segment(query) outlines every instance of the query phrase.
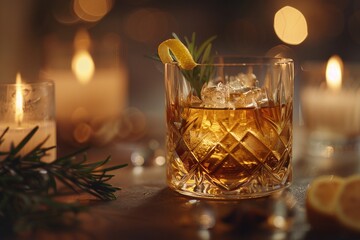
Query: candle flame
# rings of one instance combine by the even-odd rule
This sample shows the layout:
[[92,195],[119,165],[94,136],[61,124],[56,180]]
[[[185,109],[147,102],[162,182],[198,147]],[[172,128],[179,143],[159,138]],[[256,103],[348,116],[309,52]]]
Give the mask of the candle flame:
[[21,75],[18,73],[17,72],[16,79],[16,83],[15,102],[15,121],[19,124],[21,124],[24,115],[23,108],[23,96],[22,92]]
[[333,90],[337,90],[341,89],[342,79],[343,63],[340,57],[336,55],[333,55],[328,61],[326,69],[326,82],[328,87]]
[[72,61],[72,69],[80,83],[85,84],[87,84],[91,79],[93,75],[95,70],[94,63],[89,52],[82,50],[76,53]]
[[83,84],[87,84],[91,79],[94,73],[95,69],[94,61],[93,60],[88,50],[90,46],[90,38],[88,34],[85,30],[80,30],[77,34],[74,41],[75,51],[74,58],[73,56],[72,63],[72,69],[75,75],[79,82]]

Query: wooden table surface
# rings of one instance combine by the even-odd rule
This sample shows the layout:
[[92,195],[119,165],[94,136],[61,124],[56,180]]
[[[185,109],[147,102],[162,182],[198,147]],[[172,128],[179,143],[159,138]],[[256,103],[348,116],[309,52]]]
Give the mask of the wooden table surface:
[[[304,162],[295,150],[294,167],[294,179],[291,187],[285,191],[274,196],[250,200],[228,201],[202,200],[183,196],[171,190],[166,186],[165,175],[165,166],[160,167],[149,164],[144,167],[135,167],[131,166],[115,171],[115,176],[111,183],[123,189],[117,193],[118,199],[108,202],[95,202],[88,211],[78,215],[79,222],[68,228],[60,228],[49,230],[40,230],[30,235],[20,236],[0,237],[0,239],[44,239],[48,240],[57,239],[92,240],[115,239],[198,239],[202,240],[217,239],[325,239],[354,239],[354,236],[331,235],[327,236],[322,233],[312,232],[306,220],[306,213],[304,204],[305,192],[310,180],[313,169],[313,162]],[[103,158],[112,153],[114,163],[130,163],[130,155],[137,146],[118,144],[108,148],[90,150],[89,157]]]

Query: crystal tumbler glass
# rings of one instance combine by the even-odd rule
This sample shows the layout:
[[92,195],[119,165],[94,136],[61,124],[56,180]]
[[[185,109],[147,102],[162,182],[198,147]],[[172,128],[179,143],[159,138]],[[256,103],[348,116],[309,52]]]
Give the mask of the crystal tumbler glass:
[[169,187],[180,193],[194,197],[218,199],[233,199],[252,198],[265,196],[285,188],[290,185],[292,176],[292,123],[293,98],[294,64],[291,59],[279,58],[255,58],[219,57],[211,64],[200,64],[190,71],[180,69],[175,63],[165,65],[166,109],[166,116],[167,132],[166,136],[167,180]]

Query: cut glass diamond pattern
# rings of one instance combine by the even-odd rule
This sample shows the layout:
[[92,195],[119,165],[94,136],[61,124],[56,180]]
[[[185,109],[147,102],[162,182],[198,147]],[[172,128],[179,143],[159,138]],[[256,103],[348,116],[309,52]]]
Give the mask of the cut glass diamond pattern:
[[213,175],[215,179],[214,180],[216,183],[220,185],[224,188],[228,190],[234,189],[245,182],[246,182],[249,175],[246,171],[246,169],[235,159],[234,159],[232,155],[227,155],[221,162],[221,163],[218,168],[217,167],[213,173],[212,171],[212,175]]
[[237,139],[230,133],[228,133],[221,139],[220,144],[226,149],[232,150],[238,143]]
[[195,167],[198,162],[196,158],[193,154],[189,149],[186,143],[182,140],[181,140],[177,146],[175,150],[176,153],[181,160],[182,158],[182,160],[184,167],[187,171],[188,172]]
[[[216,116],[212,119],[207,117],[199,128],[199,119],[203,120],[204,116],[197,116],[197,120],[188,123],[182,128],[178,130],[175,127],[171,128],[172,143],[176,145],[173,157],[172,166],[173,172],[167,172],[173,176],[174,184],[181,188],[191,189],[195,192],[209,192],[236,191],[240,193],[247,194],[259,193],[265,190],[271,191],[285,184],[291,176],[289,169],[291,156],[292,131],[291,124],[287,123],[281,131],[279,127],[276,127],[272,121],[277,121],[282,116],[273,110],[273,116],[266,118],[262,118],[258,124],[249,121],[249,126],[243,126],[233,119],[228,120],[237,116],[228,116],[224,121],[220,121]],[[291,117],[286,121],[291,122]],[[228,122],[236,122],[232,125]],[[258,129],[261,124],[262,130]],[[253,131],[257,131],[256,135]],[[266,134],[258,134],[266,132]]]
[[271,150],[263,143],[253,134],[250,131],[245,134],[245,136],[241,139],[241,143],[261,162],[263,162],[265,158]]
[[242,167],[246,169],[249,174],[253,174],[255,172],[256,168],[258,168],[260,161],[258,161],[256,157],[248,150],[243,145],[239,144],[232,150],[231,154],[242,166]]

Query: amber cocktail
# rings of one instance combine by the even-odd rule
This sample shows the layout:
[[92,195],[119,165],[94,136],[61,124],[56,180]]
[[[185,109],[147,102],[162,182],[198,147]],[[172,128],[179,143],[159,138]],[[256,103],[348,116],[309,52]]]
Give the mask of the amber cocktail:
[[167,180],[170,187],[183,194],[198,197],[221,199],[235,199],[261,197],[283,189],[291,184],[292,170],[291,160],[292,156],[293,65],[293,61],[289,59],[277,58],[219,58],[216,63],[209,65],[196,65],[194,74],[202,74],[208,78],[202,86],[191,84],[186,77],[186,70],[182,70],[175,64],[165,64],[166,103],[167,131]]

